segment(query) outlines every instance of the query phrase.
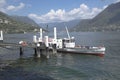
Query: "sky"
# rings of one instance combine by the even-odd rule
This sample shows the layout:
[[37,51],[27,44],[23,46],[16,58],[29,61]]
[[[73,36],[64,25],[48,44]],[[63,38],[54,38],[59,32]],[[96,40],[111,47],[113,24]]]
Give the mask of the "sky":
[[35,21],[35,22],[40,23],[44,23],[61,22],[68,21],[78,19],[89,19],[94,17],[102,11],[109,5],[113,3],[119,2],[120,0],[0,0],[0,11],[1,11],[9,15],[10,15],[27,16]]

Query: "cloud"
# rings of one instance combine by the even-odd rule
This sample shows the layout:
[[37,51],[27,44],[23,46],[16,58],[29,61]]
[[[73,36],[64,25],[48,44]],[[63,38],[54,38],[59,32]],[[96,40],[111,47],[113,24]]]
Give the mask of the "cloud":
[[101,9],[97,8],[92,8],[90,9],[87,5],[83,4],[81,4],[80,7],[72,9],[73,10],[67,11],[60,9],[56,10],[56,11],[52,9],[47,13],[43,15],[38,15],[33,13],[28,15],[28,16],[36,21],[36,22],[41,23],[46,23],[55,22],[59,22],[68,21],[76,19],[86,19],[95,17],[97,14],[101,12],[104,8]]
[[0,11],[5,12],[5,9],[4,8],[6,4],[6,0],[0,0]]
[[19,5],[18,6],[10,5],[7,3],[7,0],[0,0],[0,11],[5,12],[3,13],[7,13],[9,11],[17,11],[22,9],[26,6],[25,5],[24,3],[19,3]]
[[120,0],[116,0],[115,2],[118,3],[116,2],[120,2]]
[[6,4],[6,0],[0,0],[0,8],[4,6]]
[[21,3],[17,6],[11,5],[6,8],[8,11],[17,11],[25,7],[25,4],[23,3]]

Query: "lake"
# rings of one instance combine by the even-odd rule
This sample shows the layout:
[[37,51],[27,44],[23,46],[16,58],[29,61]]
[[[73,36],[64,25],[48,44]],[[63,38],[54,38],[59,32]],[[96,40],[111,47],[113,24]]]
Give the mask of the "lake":
[[[70,35],[75,37],[76,43],[77,44],[83,45],[88,46],[86,45],[95,46],[103,46],[103,44],[106,48],[106,52],[104,57],[95,56],[91,55],[69,54],[65,54],[59,53],[52,55],[51,54],[49,59],[47,59],[44,57],[39,58],[33,57],[34,52],[32,48],[25,49],[24,54],[21,58],[19,55],[19,48],[16,47],[8,48],[7,49],[2,47],[0,49],[0,63],[11,63],[7,67],[0,69],[0,80],[120,80],[120,55],[120,32],[74,32],[70,33]],[[20,40],[24,40],[28,42],[31,42],[33,37],[32,36],[36,33],[29,33],[25,34],[5,34],[4,37],[4,42],[18,43]],[[62,33],[62,32],[58,34],[58,37],[67,37],[66,33]],[[51,36],[54,35],[50,33],[49,35]]]

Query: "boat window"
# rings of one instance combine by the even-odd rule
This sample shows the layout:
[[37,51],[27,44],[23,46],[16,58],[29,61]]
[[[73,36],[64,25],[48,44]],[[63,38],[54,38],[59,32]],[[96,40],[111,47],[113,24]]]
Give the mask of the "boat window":
[[75,42],[75,39],[64,39],[63,42],[67,43],[71,42]]

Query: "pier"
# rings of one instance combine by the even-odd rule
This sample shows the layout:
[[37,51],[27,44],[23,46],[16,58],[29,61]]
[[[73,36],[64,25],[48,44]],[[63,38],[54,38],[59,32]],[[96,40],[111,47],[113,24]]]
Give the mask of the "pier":
[[[34,55],[35,57],[39,57],[40,59],[41,55],[43,55],[47,57],[45,58],[49,58],[49,53],[50,49],[49,48],[44,45],[46,44],[40,43],[36,43],[38,44],[33,43],[25,44],[27,45],[13,43],[0,43],[0,47],[8,49],[9,48],[14,47],[18,47],[19,51],[19,55],[21,56],[25,54],[24,51],[25,48],[30,48],[34,50]],[[42,46],[39,46],[40,45]]]
[[40,29],[40,33],[39,36],[34,35],[33,37],[33,41],[30,43],[25,42],[27,41],[22,41],[22,40],[17,43],[7,43],[3,41],[3,33],[1,30],[1,35],[0,39],[2,42],[1,44],[0,42],[0,47],[6,48],[13,47],[18,47],[19,49],[19,54],[20,56],[24,55],[24,49],[26,48],[30,48],[34,50],[34,56],[39,57],[39,58],[43,55],[47,57],[45,58],[49,58],[50,56],[49,52],[52,51],[53,54],[57,52],[56,49],[56,43],[57,39],[56,28],[54,28],[54,38],[52,38],[52,41],[49,41],[49,39],[48,35],[43,37],[43,33],[42,29]]

